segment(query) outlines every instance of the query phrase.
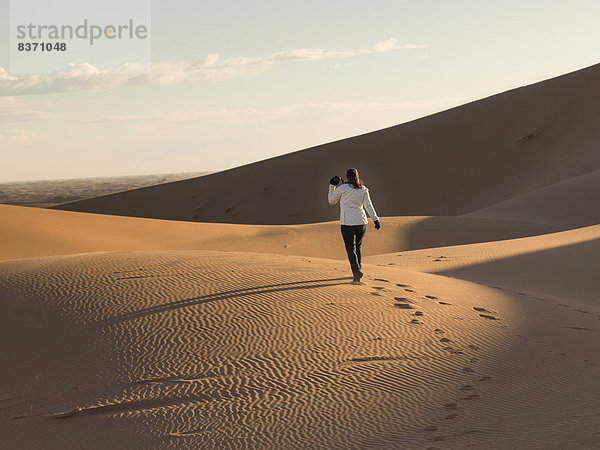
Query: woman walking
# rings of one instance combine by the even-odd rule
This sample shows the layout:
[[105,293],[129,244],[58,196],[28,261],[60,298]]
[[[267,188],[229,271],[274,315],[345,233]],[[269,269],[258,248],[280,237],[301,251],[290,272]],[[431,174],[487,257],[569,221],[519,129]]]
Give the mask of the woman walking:
[[365,209],[373,220],[376,229],[380,229],[380,222],[371,201],[368,188],[362,184],[357,169],[351,168],[346,171],[347,181],[343,182],[339,176],[334,176],[330,181],[328,199],[330,205],[335,205],[339,200],[340,206],[340,217],[341,231],[353,275],[353,282],[358,283],[363,275],[361,268],[361,246],[368,222]]

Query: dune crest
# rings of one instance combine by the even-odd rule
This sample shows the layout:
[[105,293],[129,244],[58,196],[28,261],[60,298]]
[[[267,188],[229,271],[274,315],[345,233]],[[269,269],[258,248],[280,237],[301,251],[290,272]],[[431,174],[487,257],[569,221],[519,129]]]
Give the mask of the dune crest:
[[[155,250],[190,249],[240,251],[310,256],[339,259],[346,257],[339,235],[339,222],[298,225],[278,226],[190,223],[149,219],[121,217],[0,205],[0,260],[104,251],[133,250]],[[557,226],[499,219],[448,217],[400,217],[384,219],[385,233],[368,233],[366,252],[373,254],[512,238],[556,231]]]
[[595,87],[600,79],[600,64],[585,69],[499,94],[420,119],[378,131],[326,144],[202,177],[59,205],[56,209],[140,217],[192,221],[255,224],[296,224],[336,220],[337,213],[324,199],[328,181],[334,173],[341,174],[349,166],[357,167],[369,188],[379,216],[444,216],[465,214],[576,177],[600,170],[600,153],[596,150],[600,134],[595,117],[600,94]]

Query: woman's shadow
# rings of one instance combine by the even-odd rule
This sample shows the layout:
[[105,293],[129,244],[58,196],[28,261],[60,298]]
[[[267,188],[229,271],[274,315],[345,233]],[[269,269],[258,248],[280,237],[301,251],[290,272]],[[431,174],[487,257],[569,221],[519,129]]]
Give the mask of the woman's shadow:
[[139,318],[162,313],[174,310],[227,299],[253,296],[259,294],[263,294],[278,293],[297,290],[307,290],[340,285],[344,285],[348,284],[349,277],[338,278],[311,280],[281,283],[261,286],[257,286],[224,291],[204,295],[175,301],[145,308],[109,318],[107,321],[111,323],[120,323]]

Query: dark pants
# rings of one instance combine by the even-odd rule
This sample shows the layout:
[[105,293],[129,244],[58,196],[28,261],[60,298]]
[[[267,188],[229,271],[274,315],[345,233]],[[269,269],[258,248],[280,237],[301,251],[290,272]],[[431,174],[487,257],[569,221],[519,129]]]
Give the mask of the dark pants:
[[362,241],[366,231],[367,227],[366,225],[359,225],[353,226],[341,225],[341,231],[343,238],[349,261],[353,275],[361,269],[361,249]]

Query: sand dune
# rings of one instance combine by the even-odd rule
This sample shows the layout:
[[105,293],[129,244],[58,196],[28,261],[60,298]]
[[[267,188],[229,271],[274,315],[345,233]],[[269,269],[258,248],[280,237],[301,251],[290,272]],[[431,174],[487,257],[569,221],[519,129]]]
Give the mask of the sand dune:
[[367,258],[368,263],[387,265],[455,277],[509,289],[516,292],[526,292],[532,295],[540,295],[571,304],[584,304],[599,307],[600,278],[596,261],[600,252],[600,225],[588,227],[541,236],[502,241],[421,250],[372,256]]
[[464,214],[575,177],[600,170],[600,154],[597,150],[597,142],[600,137],[596,116],[600,93],[595,87],[600,79],[600,64],[576,72],[497,95],[391,128],[323,145],[203,177],[60,205],[58,209],[142,217],[210,222],[269,224],[294,224],[335,220],[337,213],[324,202],[324,191],[331,175],[340,174],[349,166],[358,167],[370,190],[380,216],[432,216]]
[[[365,284],[349,285],[347,264],[339,248],[339,259],[250,252],[257,241],[270,250],[303,251],[322,246],[315,236],[341,246],[336,223],[281,227],[171,222],[3,206],[2,243],[22,242],[9,250],[23,258],[45,239],[43,251],[73,253],[93,244],[86,254],[19,259],[0,263],[0,350],[5,370],[0,391],[0,433],[11,448],[63,448],[184,448],[307,448],[389,447],[416,448],[593,448],[598,441],[600,402],[596,393],[600,367],[597,345],[600,328],[600,306],[597,302],[598,285],[594,273],[599,226],[496,242],[388,253],[426,223],[431,238],[459,239],[475,229],[491,237],[509,223],[517,233],[522,223],[460,218],[397,218],[396,227],[370,233],[369,251],[388,249],[387,253],[367,258]],[[194,250],[109,252],[110,246],[152,246],[229,245],[245,252]]]
[[499,218],[550,224],[562,227],[578,227],[600,223],[600,174],[600,170],[557,183],[468,214],[466,217]]
[[[311,256],[339,259],[346,257],[341,239],[338,222],[283,226],[269,226],[192,223],[136,218],[130,218],[0,205],[0,260],[103,251],[191,249],[239,251]],[[547,225],[498,219],[449,217],[401,217],[382,219],[384,231],[376,232],[372,228],[367,235],[366,254],[374,254],[512,238],[556,231],[557,227]]]
[[[130,252],[56,257],[0,263],[3,336],[0,343],[7,367],[2,385],[4,443],[18,442],[25,448],[36,446],[43,434],[45,447],[128,447],[307,448],[394,447],[400,442],[404,448],[459,447],[499,448],[529,441],[541,446],[566,444],[554,435],[583,410],[592,415],[578,435],[580,442],[593,442],[600,404],[585,393],[595,389],[600,367],[595,345],[581,345],[582,339],[599,332],[597,318],[557,308],[550,309],[494,289],[444,277],[397,269],[373,267],[364,286],[349,285],[343,262],[288,256],[189,251],[185,252]],[[535,416],[522,406],[538,405]],[[573,374],[571,363],[581,368]]]

